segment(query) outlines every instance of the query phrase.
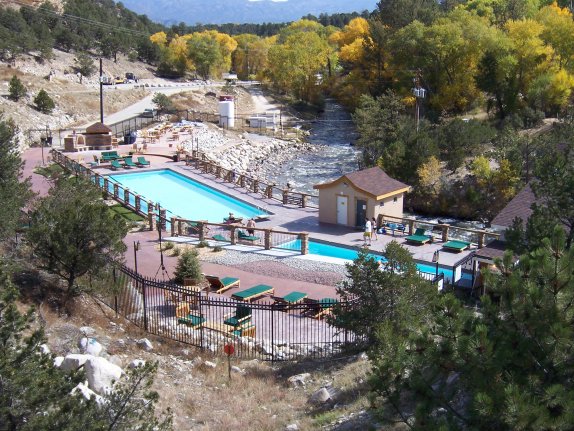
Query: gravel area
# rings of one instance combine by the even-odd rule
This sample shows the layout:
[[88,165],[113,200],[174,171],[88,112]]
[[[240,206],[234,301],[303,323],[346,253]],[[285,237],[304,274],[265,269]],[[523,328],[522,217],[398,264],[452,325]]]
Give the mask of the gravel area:
[[268,275],[274,277],[286,279],[290,279],[331,286],[335,286],[344,279],[347,273],[345,266],[296,258],[277,257],[250,252],[242,252],[234,250],[225,250],[224,253],[218,253],[214,255],[205,254],[200,257],[203,260],[222,265],[231,266],[249,272]]

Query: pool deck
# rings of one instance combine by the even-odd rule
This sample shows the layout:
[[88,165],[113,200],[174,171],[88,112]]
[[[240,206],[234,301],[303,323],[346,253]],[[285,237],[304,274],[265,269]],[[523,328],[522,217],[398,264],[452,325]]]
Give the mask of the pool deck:
[[[148,149],[144,156],[152,163],[149,168],[131,169],[135,172],[168,168],[248,203],[263,208],[272,214],[268,220],[256,223],[258,228],[269,228],[297,232],[308,232],[311,238],[348,246],[360,247],[363,243],[363,232],[343,226],[318,223],[318,209],[285,206],[276,201],[263,198],[237,186],[217,179],[213,176],[199,172],[182,162],[174,162],[171,157],[175,152],[175,143],[169,141],[165,137],[154,144],[148,145]],[[258,284],[269,284],[276,287],[276,294],[284,294],[294,290],[307,292],[314,297],[333,296],[336,289],[332,286],[326,286],[290,279],[286,280],[240,270],[234,267],[202,262],[203,272],[221,276],[241,277],[243,287]],[[407,248],[416,260],[431,263],[434,253],[440,249],[440,266],[451,266],[469,254],[472,250],[455,253],[442,250],[443,241],[418,246],[406,243],[404,235],[379,234],[377,240],[373,239],[370,249],[377,252],[382,251],[387,244],[393,240]],[[126,263],[133,268],[133,242],[140,241],[141,248],[138,254],[138,271],[147,276],[161,278],[163,272],[159,268],[159,254],[156,249],[157,239],[157,232],[138,232],[128,234],[125,241],[128,247],[126,254]],[[33,148],[24,152],[23,157],[25,162],[24,176],[31,176],[33,189],[41,195],[45,195],[49,187],[49,182],[43,177],[32,172],[36,167],[42,165],[41,148]],[[92,161],[94,155],[99,155],[101,151],[86,151],[77,153],[65,153],[71,158]],[[343,264],[345,260],[313,255],[301,258]],[[164,263],[168,274],[172,274],[178,258],[164,257]],[[117,173],[104,165],[94,169],[103,175]],[[122,145],[117,148],[119,155],[127,155],[133,146]],[[44,148],[44,162],[49,162],[49,151]],[[122,173],[130,173],[126,168]]]

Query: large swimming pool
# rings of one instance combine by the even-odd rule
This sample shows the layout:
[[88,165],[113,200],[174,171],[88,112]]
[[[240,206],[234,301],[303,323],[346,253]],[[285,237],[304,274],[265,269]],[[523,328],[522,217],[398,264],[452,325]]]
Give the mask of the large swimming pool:
[[219,224],[232,211],[236,217],[249,218],[266,214],[265,210],[249,204],[200,183],[171,170],[165,169],[153,171],[110,175],[109,178],[136,193],[155,203],[159,203],[161,207],[168,210],[171,214],[192,220],[205,220]]

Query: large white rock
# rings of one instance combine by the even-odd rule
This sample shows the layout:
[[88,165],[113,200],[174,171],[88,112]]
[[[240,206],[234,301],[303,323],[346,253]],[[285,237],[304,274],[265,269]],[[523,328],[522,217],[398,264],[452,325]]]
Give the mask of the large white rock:
[[89,388],[99,394],[104,394],[112,388],[114,382],[119,380],[123,372],[120,367],[111,363],[104,358],[98,357],[92,357],[85,362],[85,370],[88,381]]
[[54,367],[59,368],[60,368],[65,358],[61,356],[59,356],[54,358]]
[[146,363],[145,360],[139,359],[135,359],[130,362],[129,367],[130,368],[132,369],[141,367],[145,366]]
[[311,396],[309,400],[310,403],[315,404],[321,404],[326,402],[330,400],[331,399],[331,395],[327,389],[328,388],[322,387],[313,394]]
[[310,377],[310,373],[303,373],[301,374],[295,375],[288,378],[287,380],[293,388],[294,387],[305,386],[306,384],[306,380]]
[[87,360],[93,357],[92,355],[84,354],[68,354],[63,360],[61,364],[60,368],[65,371],[71,371],[76,370],[85,364]]
[[88,354],[94,356],[99,356],[103,349],[103,346],[94,338],[83,337],[80,341],[79,346],[83,353]]
[[96,333],[95,329],[89,326],[83,326],[79,328],[80,330],[84,335],[88,337],[95,334]]

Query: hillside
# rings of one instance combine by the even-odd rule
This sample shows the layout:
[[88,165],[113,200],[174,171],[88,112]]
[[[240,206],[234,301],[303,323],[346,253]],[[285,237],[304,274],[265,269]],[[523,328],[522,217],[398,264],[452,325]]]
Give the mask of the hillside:
[[176,24],[182,22],[191,25],[199,23],[206,24],[245,23],[262,23],[267,22],[274,23],[294,21],[308,14],[318,15],[325,13],[358,12],[375,9],[377,0],[358,0],[351,2],[344,0],[285,0],[281,1],[259,0],[211,0],[208,8],[203,0],[126,0],[122,3],[128,8],[138,13],[146,15],[153,20],[166,24]]

